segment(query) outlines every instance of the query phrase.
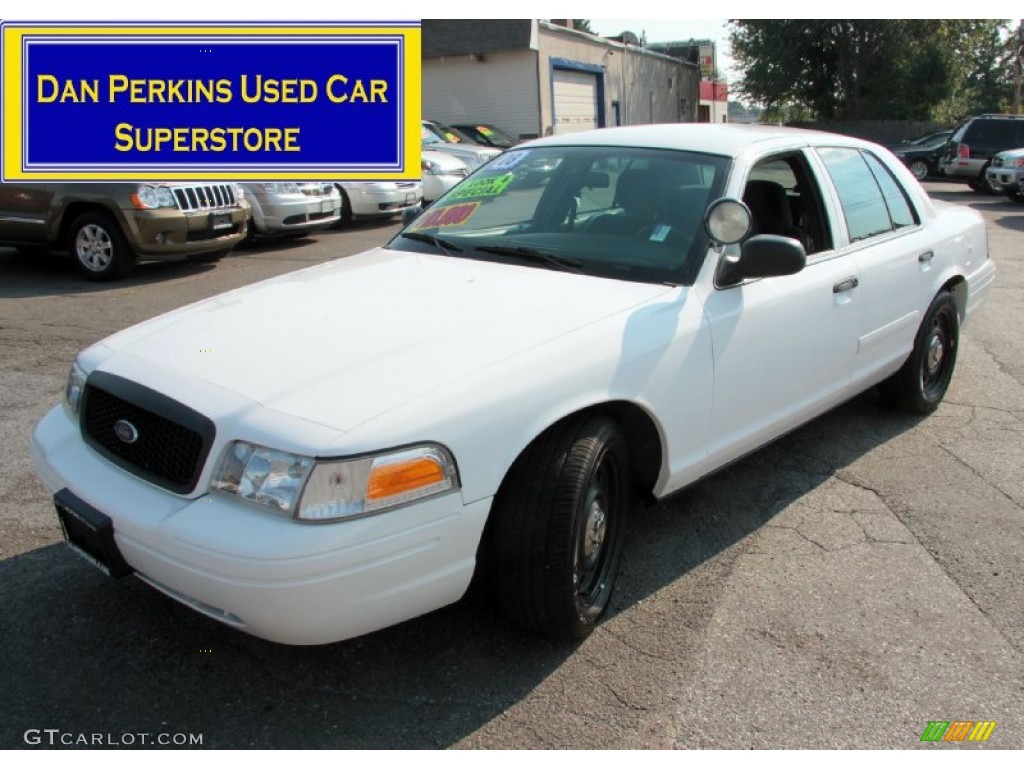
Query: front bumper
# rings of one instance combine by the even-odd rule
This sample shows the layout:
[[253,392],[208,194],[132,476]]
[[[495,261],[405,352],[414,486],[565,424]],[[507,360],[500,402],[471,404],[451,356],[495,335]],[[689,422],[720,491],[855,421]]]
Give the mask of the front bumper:
[[990,185],[995,191],[1000,192],[1019,191],[1020,180],[1024,179],[1024,169],[1012,168],[990,168],[986,172],[986,176]]
[[231,248],[245,237],[248,208],[237,206],[207,211],[185,212],[175,209],[162,209],[144,210],[130,209],[122,211],[127,237],[134,252],[138,255],[150,258],[170,257],[211,252]]
[[116,543],[123,557],[144,581],[179,601],[219,621],[270,641],[301,645],[329,643],[372,632],[455,602],[466,591],[475,567],[476,551],[492,500],[488,499],[465,505],[457,492],[374,516],[339,523],[305,524],[216,493],[188,499],[150,485],[106,461],[84,443],[75,424],[58,405],[38,424],[32,436],[33,466],[51,493],[65,488],[112,519]]
[[352,186],[347,191],[353,215],[359,217],[393,216],[399,214],[406,209],[420,207],[422,200],[423,192],[419,184],[408,188],[382,189],[367,186]]
[[257,231],[261,234],[268,234],[310,231],[325,227],[339,220],[341,213],[341,196],[308,196],[301,193],[282,193],[262,196],[256,199],[252,213]]

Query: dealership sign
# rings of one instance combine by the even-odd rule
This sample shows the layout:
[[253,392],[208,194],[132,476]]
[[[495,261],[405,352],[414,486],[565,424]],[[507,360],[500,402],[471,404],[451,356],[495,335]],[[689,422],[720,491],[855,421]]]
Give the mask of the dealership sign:
[[172,23],[156,25],[6,23],[2,24],[3,98],[2,176],[4,180],[335,180],[420,178],[420,31],[418,23],[380,22],[221,25]]

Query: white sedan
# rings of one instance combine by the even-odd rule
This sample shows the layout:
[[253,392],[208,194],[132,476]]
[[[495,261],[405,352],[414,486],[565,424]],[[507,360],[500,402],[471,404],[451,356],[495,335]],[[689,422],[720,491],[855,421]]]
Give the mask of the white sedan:
[[497,604],[518,623],[564,641],[587,636],[610,603],[629,516],[876,384],[887,402],[920,414],[936,409],[954,373],[960,327],[983,302],[995,278],[983,224],[976,212],[931,201],[907,170],[879,146],[826,133],[749,126],[667,125],[602,130],[538,140],[510,150],[455,187],[384,247],[232,291],[129,328],[84,350],[71,368],[64,402],[43,418],[31,439],[36,469],[51,490],[69,545],[112,576],[130,574],[218,621],[276,642],[320,644],[367,633],[457,601],[476,573],[491,582]]

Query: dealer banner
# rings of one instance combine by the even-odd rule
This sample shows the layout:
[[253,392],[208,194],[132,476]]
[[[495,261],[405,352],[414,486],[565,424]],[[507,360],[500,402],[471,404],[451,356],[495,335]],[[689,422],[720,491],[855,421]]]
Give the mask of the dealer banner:
[[68,181],[73,180],[381,180],[414,179],[420,177],[420,27],[412,21],[226,25],[214,24],[64,24],[4,22],[2,26],[2,180]]

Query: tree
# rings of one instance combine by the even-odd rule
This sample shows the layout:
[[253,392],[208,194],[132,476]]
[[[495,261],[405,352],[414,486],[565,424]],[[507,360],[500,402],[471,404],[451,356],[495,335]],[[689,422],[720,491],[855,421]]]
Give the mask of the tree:
[[766,114],[807,113],[820,119],[951,119],[959,114],[989,108],[989,103],[1006,99],[1005,24],[991,20],[904,20],[732,20],[729,27],[733,56],[743,74],[732,90],[766,107]]

